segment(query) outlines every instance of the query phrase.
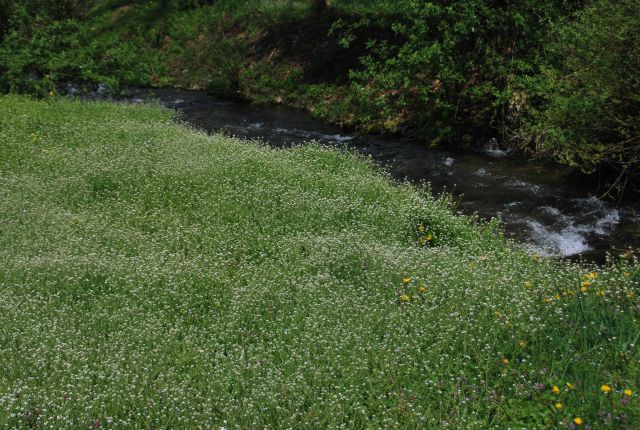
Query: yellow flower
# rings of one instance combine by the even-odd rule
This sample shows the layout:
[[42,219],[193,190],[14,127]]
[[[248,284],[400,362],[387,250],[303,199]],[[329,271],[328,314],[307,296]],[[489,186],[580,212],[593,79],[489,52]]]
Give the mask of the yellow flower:
[[525,283],[524,281],[524,287],[528,289],[533,287],[533,285],[530,281],[526,281]]
[[606,384],[603,384],[600,388],[601,391],[606,394],[612,391],[612,387]]
[[579,417],[575,417],[573,421],[575,424],[579,426],[583,424],[583,420]]
[[480,257],[479,255],[479,260],[483,262],[487,260],[487,257],[483,255],[481,255]]
[[595,272],[590,272],[589,274],[585,275],[584,276],[585,279],[595,279],[597,277],[597,273]]
[[526,346],[526,342],[524,340],[520,340],[518,344],[521,348],[524,348]]
[[580,289],[581,292],[586,293],[588,291],[588,287],[586,286],[582,286]]
[[575,387],[572,383],[568,382],[567,381],[566,385],[569,390],[571,390],[575,389]]
[[426,292],[426,287],[424,285],[420,285],[418,288],[418,290],[421,294],[422,293]]
[[56,94],[52,91],[50,91],[49,94],[50,97],[52,97]]
[[600,290],[595,294],[598,296],[603,297],[605,295],[605,291],[604,290]]
[[559,387],[554,385],[552,389],[552,391],[554,394],[558,394],[560,391]]
[[410,281],[411,283],[411,278],[409,277],[403,277],[402,280],[403,283],[408,284]]
[[533,255],[533,259],[537,261],[539,261],[543,258],[541,257],[543,256],[537,254]]
[[501,312],[498,310],[495,311],[495,316],[498,317],[500,317],[501,316]]
[[624,392],[625,395],[628,396],[632,396],[633,394],[632,390],[628,389],[625,389]]
[[581,281],[581,286],[584,288],[591,286],[591,282],[589,281],[583,281],[582,283]]
[[433,239],[433,237],[431,233],[429,233],[426,238],[427,241],[432,241]]
[[633,292],[629,292],[626,294],[627,298],[632,299],[635,297],[635,293]]
[[630,272],[625,272],[623,273],[624,277],[628,277],[630,276]]
[[510,361],[509,360],[508,358],[504,358],[503,357],[502,362],[504,365],[508,365]]
[[420,224],[418,228],[418,229],[420,232],[424,232],[425,230],[425,226],[422,224]]
[[545,303],[549,303],[552,302],[553,299],[551,298],[543,298],[543,302]]
[[563,404],[558,402],[558,403],[555,404],[555,408],[559,410],[563,408]]
[[408,295],[404,294],[399,297],[399,298],[401,302],[409,302],[410,298]]
[[560,300],[561,297],[560,294],[556,294],[555,297],[557,300]]

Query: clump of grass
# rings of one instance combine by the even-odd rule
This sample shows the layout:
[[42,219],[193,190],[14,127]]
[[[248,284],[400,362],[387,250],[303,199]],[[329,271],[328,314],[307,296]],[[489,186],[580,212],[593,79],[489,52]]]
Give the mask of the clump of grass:
[[395,183],[363,157],[313,145],[283,150],[220,136],[210,136],[174,122],[170,111],[155,107],[55,100],[37,102],[7,95],[0,99],[0,428],[371,428],[604,427],[635,428],[638,422],[638,300],[640,273],[636,266],[617,261],[600,268],[534,257],[504,241],[497,226],[454,215],[446,199],[432,199],[425,190]]

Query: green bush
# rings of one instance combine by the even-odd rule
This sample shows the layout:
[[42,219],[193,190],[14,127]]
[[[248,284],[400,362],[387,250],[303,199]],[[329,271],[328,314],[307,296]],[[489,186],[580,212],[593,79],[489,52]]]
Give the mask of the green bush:
[[[64,21],[78,13],[80,4],[78,0],[35,0],[26,2],[17,0],[0,0],[0,91],[15,90],[33,92],[39,92],[46,83],[42,78],[46,73],[36,73],[50,57],[48,53],[43,56],[43,47],[50,51],[67,49],[61,39],[65,39],[68,33],[76,33],[78,29],[72,29]],[[50,33],[51,39],[41,44],[40,36],[44,30]],[[32,47],[29,42],[33,40],[35,41]]]
[[39,25],[41,21],[49,21],[62,20],[76,15],[79,10],[80,0],[32,0],[28,1],[14,0],[0,0],[0,37],[8,31],[12,29],[18,29],[35,25]]
[[523,86],[532,98],[529,104],[529,116],[517,135],[520,144],[539,153],[551,155],[560,161],[590,172],[599,169],[612,169],[618,173],[617,178],[610,186],[621,188],[626,182],[638,180],[637,164],[640,159],[640,45],[640,3],[633,0],[614,1],[610,0],[598,0],[592,2],[572,19],[555,28],[549,54],[550,64],[540,75],[525,82]]
[[407,0],[405,14],[391,24],[394,33],[403,43],[391,44],[386,40],[372,42],[368,55],[363,59],[364,71],[353,74],[356,85],[369,88],[384,108],[380,113],[384,120],[399,115],[409,118],[418,129],[422,137],[435,142],[456,139],[466,132],[476,133],[490,124],[504,121],[504,107],[508,97],[510,76],[529,73],[539,67],[539,53],[544,45],[548,29],[552,23],[578,6],[578,2],[554,0],[539,1],[499,2],[482,0],[441,2],[425,2],[417,0]]

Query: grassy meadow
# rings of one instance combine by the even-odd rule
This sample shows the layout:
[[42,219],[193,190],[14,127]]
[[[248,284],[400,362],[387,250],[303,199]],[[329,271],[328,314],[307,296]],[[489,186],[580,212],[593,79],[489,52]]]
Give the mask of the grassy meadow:
[[386,173],[361,156],[314,145],[282,150],[218,135],[211,136],[176,122],[174,113],[159,107],[1,96],[0,109],[0,429],[44,429],[453,428],[636,428],[640,427],[639,318],[640,270],[628,260],[616,257],[602,268],[531,256],[503,238],[499,225],[457,215],[447,197],[433,198],[427,188],[394,183]]

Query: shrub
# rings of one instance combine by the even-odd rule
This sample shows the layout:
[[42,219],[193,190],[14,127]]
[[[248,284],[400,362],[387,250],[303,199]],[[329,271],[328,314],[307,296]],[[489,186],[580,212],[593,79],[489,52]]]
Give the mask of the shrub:
[[598,0],[592,2],[572,20],[567,20],[555,29],[549,51],[550,64],[536,78],[525,81],[523,86],[531,95],[528,116],[517,136],[521,145],[536,152],[553,156],[558,160],[589,172],[599,169],[618,172],[609,186],[620,189],[627,183],[638,181],[637,163],[640,159],[640,43],[640,3],[632,0],[615,1],[609,0]]
[[372,43],[369,55],[364,60],[365,70],[354,75],[357,84],[373,88],[378,100],[389,110],[380,114],[387,116],[392,113],[406,112],[418,128],[422,137],[436,142],[460,137],[461,132],[476,132],[497,121],[504,121],[503,111],[508,95],[510,77],[516,74],[528,74],[539,66],[539,53],[545,42],[548,29],[552,23],[578,6],[578,2],[553,0],[540,1],[492,2],[484,0],[441,2],[428,2],[408,0],[405,15],[392,24],[393,31],[407,43],[391,45],[383,41]]

